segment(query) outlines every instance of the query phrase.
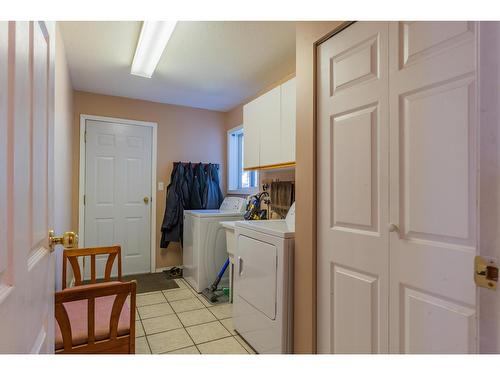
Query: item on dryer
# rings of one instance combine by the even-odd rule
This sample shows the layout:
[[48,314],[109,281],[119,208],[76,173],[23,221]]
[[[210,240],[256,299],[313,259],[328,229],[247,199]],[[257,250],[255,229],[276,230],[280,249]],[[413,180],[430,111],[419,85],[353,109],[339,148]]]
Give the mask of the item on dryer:
[[263,200],[263,197],[269,197],[269,194],[266,190],[255,195],[251,196],[249,201],[247,205],[247,210],[244,216],[244,220],[267,220],[267,210],[261,208],[261,204]]
[[[216,303],[221,295],[217,295],[216,291],[219,283],[227,268],[229,264],[229,258],[227,258],[224,264],[216,277],[216,278],[212,284],[207,288],[206,288],[202,291],[202,295],[210,302],[212,303]],[[223,291],[222,290],[222,295],[225,295]]]
[[272,211],[279,215],[282,219],[285,217],[291,205],[294,201],[294,182],[290,181],[273,181],[271,184],[271,197],[272,207]]

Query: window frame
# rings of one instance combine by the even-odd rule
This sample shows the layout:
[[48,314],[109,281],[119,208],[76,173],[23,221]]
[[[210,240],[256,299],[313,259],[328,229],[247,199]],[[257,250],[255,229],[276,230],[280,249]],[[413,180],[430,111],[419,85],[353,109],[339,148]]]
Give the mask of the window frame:
[[254,187],[243,188],[239,186],[241,177],[241,174],[238,166],[242,164],[241,158],[243,154],[238,151],[243,147],[241,141],[235,141],[231,138],[237,133],[243,133],[244,138],[243,125],[240,125],[228,130],[227,133],[227,194],[234,194],[247,195],[256,194],[259,190],[259,180],[258,171],[251,171],[254,172],[256,186]]

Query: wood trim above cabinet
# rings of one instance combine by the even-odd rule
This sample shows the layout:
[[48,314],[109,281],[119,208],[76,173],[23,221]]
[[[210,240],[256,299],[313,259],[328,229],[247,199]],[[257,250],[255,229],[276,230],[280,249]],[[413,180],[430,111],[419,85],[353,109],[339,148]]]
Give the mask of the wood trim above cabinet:
[[273,164],[260,166],[254,167],[244,168],[244,171],[248,171],[267,170],[296,167],[295,166],[296,164],[294,160],[293,162],[289,162]]

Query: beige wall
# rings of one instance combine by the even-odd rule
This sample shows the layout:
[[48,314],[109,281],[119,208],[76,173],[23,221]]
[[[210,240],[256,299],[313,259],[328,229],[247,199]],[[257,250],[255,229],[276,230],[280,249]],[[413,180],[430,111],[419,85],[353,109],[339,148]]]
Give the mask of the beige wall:
[[178,161],[209,162],[221,164],[221,186],[224,192],[226,179],[225,174],[226,134],[224,123],[224,114],[219,112],[125,98],[76,91],[74,95],[74,120],[73,152],[74,158],[73,189],[74,193],[73,208],[73,219],[74,227],[78,229],[78,198],[79,140],[80,114],[96,115],[153,122],[158,124],[157,181],[165,182],[165,191],[157,191],[156,211],[157,210],[156,268],[182,265],[182,253],[178,243],[171,243],[168,249],[159,249],[159,242],[161,235],[160,229],[165,208],[166,187],[169,183],[173,162]]
[[[77,230],[77,227],[72,225],[73,193],[72,188],[72,174],[73,160],[72,145],[74,133],[73,120],[73,91],[67,63],[64,45],[60,31],[58,26],[56,32],[55,75],[55,116],[54,120],[55,132],[54,147],[55,171],[54,192],[55,196],[54,203],[54,227],[56,234],[60,234],[66,231]],[[60,290],[61,284],[61,273],[62,247],[56,247],[56,288]]]
[[315,173],[316,165],[315,95],[316,43],[329,34],[344,22],[331,22],[298,22],[296,28],[296,66],[297,88],[296,173],[296,223],[295,246],[294,293],[294,353],[316,353],[316,177]]

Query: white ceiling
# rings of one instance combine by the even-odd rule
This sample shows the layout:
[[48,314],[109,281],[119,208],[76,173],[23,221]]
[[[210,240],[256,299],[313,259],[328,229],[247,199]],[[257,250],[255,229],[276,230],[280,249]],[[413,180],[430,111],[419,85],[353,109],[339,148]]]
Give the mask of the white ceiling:
[[61,30],[65,46],[73,88],[77,90],[222,111],[229,110],[274,82],[295,71],[295,24],[291,22],[186,22],[178,23],[155,72],[151,79],[130,75],[130,69],[142,22],[60,22]]

